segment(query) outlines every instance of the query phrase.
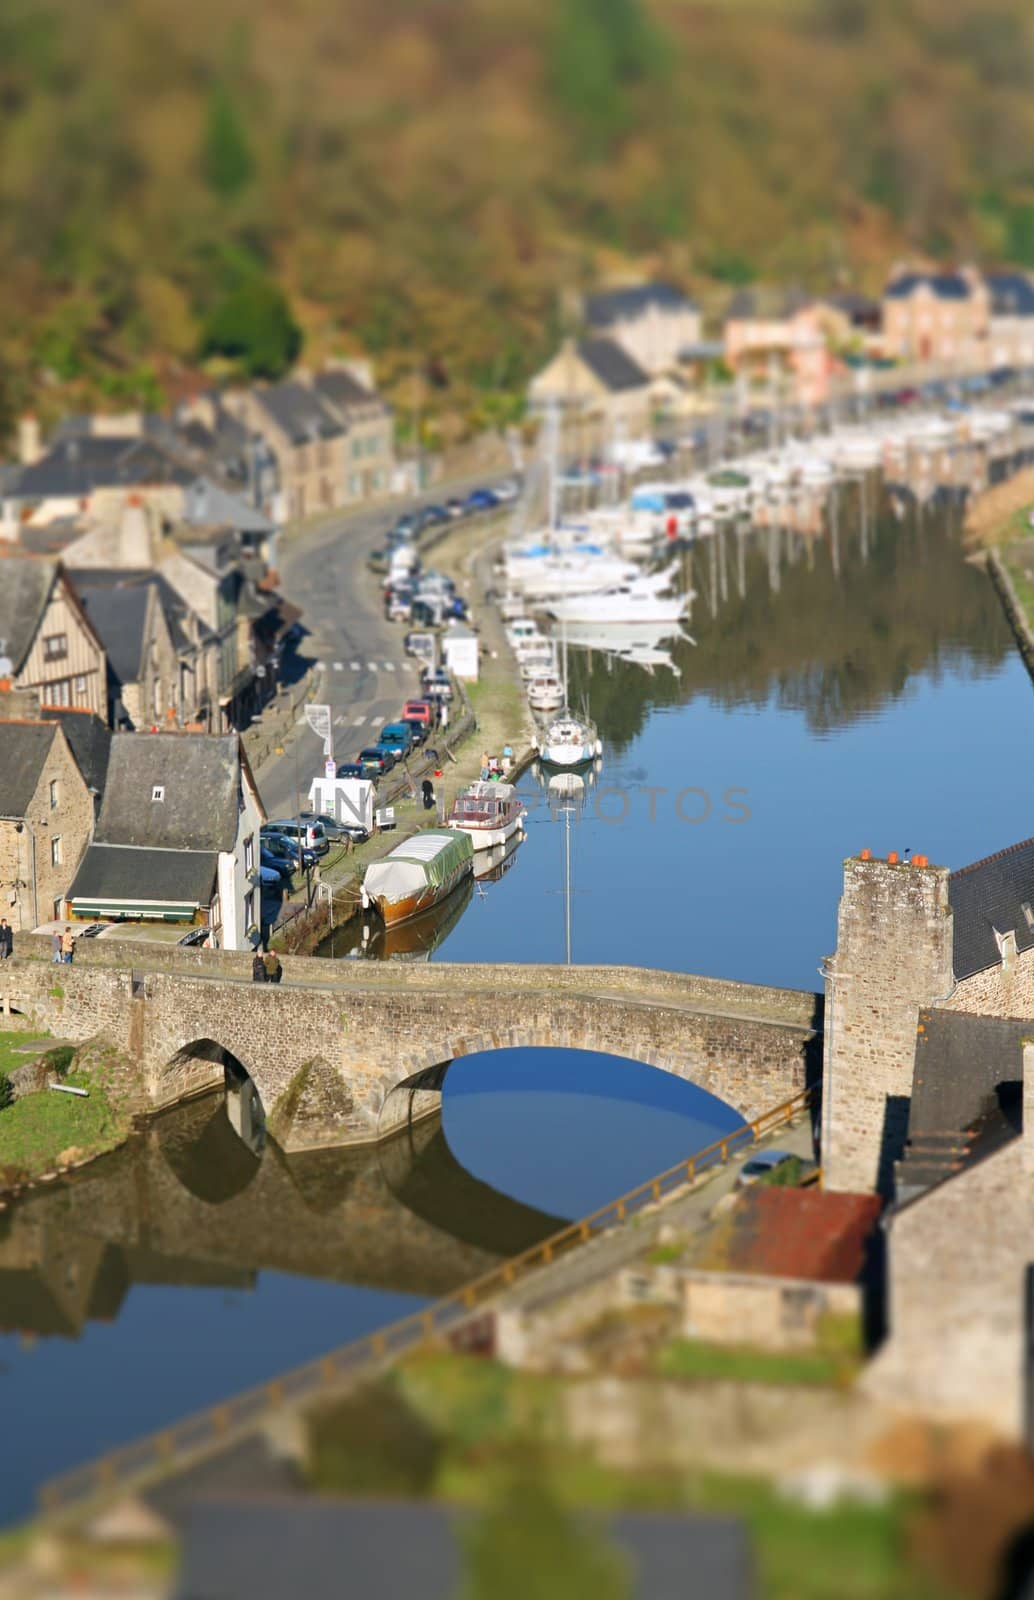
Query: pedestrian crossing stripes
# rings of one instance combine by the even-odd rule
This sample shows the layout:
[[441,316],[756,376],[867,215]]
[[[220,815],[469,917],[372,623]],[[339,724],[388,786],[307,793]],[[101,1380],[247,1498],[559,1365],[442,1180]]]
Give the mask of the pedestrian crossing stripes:
[[342,661],[335,661],[333,664],[334,671],[339,672],[344,670]]

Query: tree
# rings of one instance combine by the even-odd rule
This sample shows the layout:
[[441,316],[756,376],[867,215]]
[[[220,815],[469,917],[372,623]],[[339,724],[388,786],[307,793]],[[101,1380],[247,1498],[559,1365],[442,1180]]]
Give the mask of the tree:
[[603,1538],[566,1510],[554,1494],[538,1460],[530,1459],[519,1462],[507,1475],[490,1509],[463,1533],[465,1576],[459,1600],[546,1600],[627,1600],[632,1591],[625,1563]]
[[550,66],[553,91],[591,149],[600,154],[624,132],[629,121],[628,90],[663,77],[666,61],[664,36],[643,10],[638,0],[561,0],[556,10]]
[[220,355],[233,359],[252,377],[277,377],[293,364],[301,348],[301,333],[293,318],[288,301],[282,290],[269,279],[256,274],[241,279],[230,288],[209,317],[205,328],[202,351],[205,356]]
[[203,151],[203,168],[206,181],[215,194],[225,199],[232,199],[247,187],[254,173],[254,164],[244,127],[232,100],[224,86],[217,84],[210,95]]

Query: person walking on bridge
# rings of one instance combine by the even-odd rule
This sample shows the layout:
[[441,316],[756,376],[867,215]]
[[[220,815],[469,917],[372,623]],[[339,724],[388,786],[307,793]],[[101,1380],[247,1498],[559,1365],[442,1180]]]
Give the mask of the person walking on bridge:
[[256,950],[253,957],[252,970],[252,983],[265,983],[267,979],[266,969],[261,951]]
[[71,964],[73,960],[75,940],[70,926],[67,925],[61,938],[61,959],[64,964]]
[[7,960],[13,955],[13,931],[6,919],[2,918],[0,922],[0,960]]
[[282,975],[282,966],[275,951],[268,950],[263,958],[263,962],[266,982],[279,985]]

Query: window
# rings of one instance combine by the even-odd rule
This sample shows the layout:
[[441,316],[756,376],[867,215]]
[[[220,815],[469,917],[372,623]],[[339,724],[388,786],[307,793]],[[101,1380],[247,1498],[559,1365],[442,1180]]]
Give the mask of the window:
[[1034,909],[1029,901],[1021,903],[1021,910],[1028,930],[1034,931]]
[[55,707],[69,707],[71,703],[71,680],[61,680],[43,685],[44,704]]
[[86,697],[87,689],[87,682],[86,677],[81,675],[76,677],[74,681],[74,689],[77,700],[81,700]]
[[54,810],[58,808],[60,801],[60,786],[58,780],[51,780],[49,787],[49,799],[50,809]]
[[165,798],[165,787],[162,785],[154,785],[152,789],[152,802],[164,802]]
[[250,874],[254,869],[254,836],[250,835],[244,841],[244,864],[245,872]]
[[62,848],[60,836],[53,836],[50,841],[51,849],[51,864],[55,867],[60,866],[62,862]]
[[254,909],[255,895],[253,890],[245,894],[244,903],[244,914],[245,932],[255,924]]
[[54,661],[67,658],[68,650],[67,635],[63,633],[58,633],[43,637],[43,643],[44,661]]

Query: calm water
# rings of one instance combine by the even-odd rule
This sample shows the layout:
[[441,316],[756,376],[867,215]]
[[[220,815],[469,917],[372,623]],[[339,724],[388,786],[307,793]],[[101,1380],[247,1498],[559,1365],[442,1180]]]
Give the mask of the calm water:
[[[952,520],[884,517],[864,534],[845,506],[838,547],[757,536],[698,549],[687,577],[698,592],[690,627],[697,642],[674,649],[678,675],[572,651],[573,698],[588,701],[606,743],[602,768],[570,824],[572,957],[581,962],[630,962],[814,988],[819,960],[833,947],[841,858],[863,846],[917,850],[956,866],[1031,832],[1014,752],[1032,724],[1031,688],[986,578],[963,561]],[[260,1162],[234,1140],[217,1099],[162,1117],[126,1149],[0,1213],[0,1348],[0,1415],[16,1447],[0,1454],[0,1521],[24,1515],[40,1478],[372,1328],[465,1280],[695,1149],[737,1120],[727,1108],[649,1068],[571,1052],[509,1051],[457,1063],[446,1080],[442,1120],[381,1151],[325,1151],[287,1158],[271,1143]],[[563,960],[565,824],[531,773],[521,783],[531,811],[527,839],[515,856],[401,941],[373,953],[412,960]]]

